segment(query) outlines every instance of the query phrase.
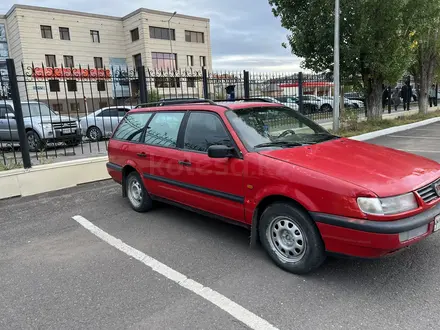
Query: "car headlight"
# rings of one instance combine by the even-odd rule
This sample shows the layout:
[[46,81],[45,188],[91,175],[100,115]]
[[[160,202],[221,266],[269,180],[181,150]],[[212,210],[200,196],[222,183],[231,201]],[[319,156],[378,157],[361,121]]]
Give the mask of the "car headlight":
[[406,194],[392,197],[382,198],[375,198],[359,197],[357,200],[358,205],[362,212],[367,214],[378,215],[390,215],[397,214],[412,210],[417,209],[418,205],[417,201],[413,193]]
[[52,131],[53,129],[52,124],[41,124],[42,128],[47,131]]

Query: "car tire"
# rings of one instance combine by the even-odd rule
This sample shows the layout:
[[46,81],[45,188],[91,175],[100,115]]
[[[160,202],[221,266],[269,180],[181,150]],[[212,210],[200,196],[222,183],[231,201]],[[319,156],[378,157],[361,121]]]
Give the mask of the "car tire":
[[140,176],[137,172],[130,172],[125,181],[125,187],[128,199],[131,207],[137,212],[143,213],[149,211],[152,207],[152,200],[144,186]]
[[332,106],[329,104],[325,104],[321,106],[320,111],[323,112],[332,112],[333,110]]
[[102,132],[97,126],[92,126],[88,128],[86,135],[89,139],[95,142],[98,141],[100,141],[102,138],[103,137]]
[[37,152],[42,150],[46,147],[46,143],[42,140],[38,134],[38,133],[33,130],[29,130],[26,134],[27,142],[29,147],[29,151],[33,152]]
[[300,208],[288,203],[277,203],[270,204],[263,212],[259,221],[259,235],[261,243],[268,254],[277,266],[291,273],[298,274],[306,274],[318,268],[324,261],[326,257],[324,244],[318,229],[308,214]]

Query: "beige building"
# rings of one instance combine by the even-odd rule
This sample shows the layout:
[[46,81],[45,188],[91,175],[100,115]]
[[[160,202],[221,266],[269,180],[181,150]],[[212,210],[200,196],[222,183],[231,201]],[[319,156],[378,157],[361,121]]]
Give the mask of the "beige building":
[[[97,109],[102,106],[120,103],[129,97],[135,98],[139,92],[134,70],[140,65],[147,67],[147,84],[148,92],[156,91],[162,96],[201,95],[202,88],[199,81],[190,74],[186,76],[185,71],[201,72],[203,66],[210,71],[212,67],[212,60],[209,19],[146,9],[141,8],[123,17],[116,17],[48,8],[35,7],[24,5],[14,5],[6,14],[0,17],[0,30],[3,24],[5,33],[4,43],[0,31],[0,70],[4,67],[4,54],[15,60],[17,73],[22,76],[19,85],[22,99],[34,99],[38,98],[48,102],[59,112]],[[174,79],[160,75],[159,70],[176,69],[181,72],[181,79]]]

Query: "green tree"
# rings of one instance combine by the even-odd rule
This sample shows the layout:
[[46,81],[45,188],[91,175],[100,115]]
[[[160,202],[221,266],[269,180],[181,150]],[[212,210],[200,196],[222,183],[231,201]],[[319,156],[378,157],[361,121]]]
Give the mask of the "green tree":
[[409,21],[412,29],[411,35],[412,41],[413,59],[408,71],[414,76],[415,83],[419,88],[419,98],[418,96],[419,111],[426,114],[428,107],[428,97],[429,89],[439,72],[439,68],[438,64],[440,59],[440,0],[418,0],[416,4],[412,10],[408,10]]
[[[367,117],[372,118],[382,118],[382,103],[383,83],[387,82],[392,84],[399,80],[410,62],[411,55],[409,31],[406,14],[409,0],[340,0],[340,68],[342,80],[361,84],[366,95],[367,107]],[[292,53],[304,59],[303,67],[318,72],[333,70],[334,10],[334,1],[322,0],[268,0],[276,17],[280,17],[282,26],[291,32],[288,38]]]

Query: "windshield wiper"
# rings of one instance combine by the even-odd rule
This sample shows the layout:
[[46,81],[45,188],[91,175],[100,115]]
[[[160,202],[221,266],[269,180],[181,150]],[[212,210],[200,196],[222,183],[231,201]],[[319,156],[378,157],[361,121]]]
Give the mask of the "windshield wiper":
[[299,146],[303,146],[307,144],[298,143],[283,141],[272,141],[274,142],[270,142],[259,144],[254,146],[254,148],[259,148],[277,146],[288,147]]

